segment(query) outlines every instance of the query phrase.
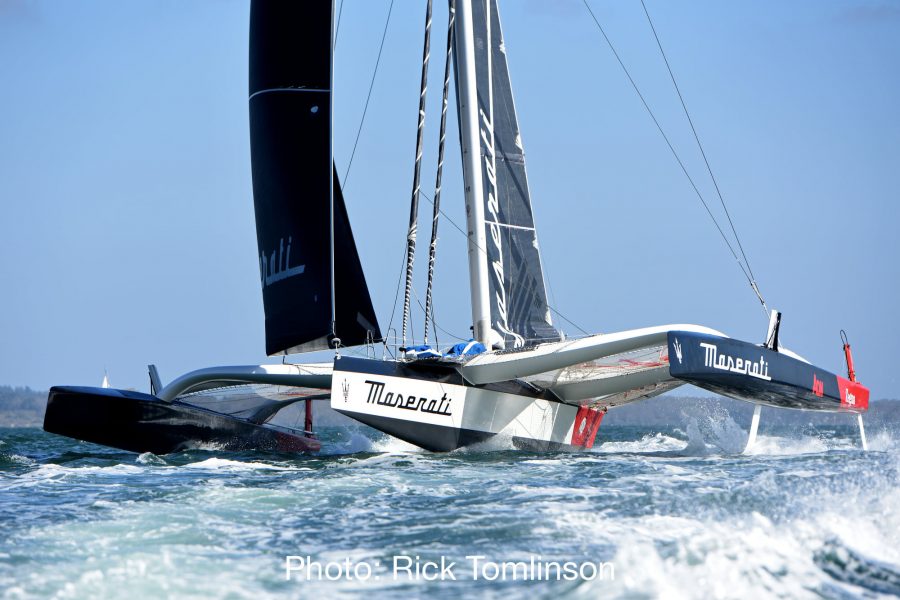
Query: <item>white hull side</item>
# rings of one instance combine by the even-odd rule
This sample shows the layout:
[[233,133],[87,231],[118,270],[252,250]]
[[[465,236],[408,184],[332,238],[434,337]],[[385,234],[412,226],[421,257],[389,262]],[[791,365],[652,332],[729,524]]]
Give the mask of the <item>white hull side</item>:
[[[331,406],[335,410],[396,437],[430,450],[447,451],[489,439],[497,435],[508,436],[517,446],[532,449],[550,449],[591,447],[602,417],[601,412],[560,402],[537,394],[526,395],[503,389],[467,386],[454,370],[417,370],[401,363],[345,358],[336,361],[333,376]],[[522,391],[531,391],[522,385]]]

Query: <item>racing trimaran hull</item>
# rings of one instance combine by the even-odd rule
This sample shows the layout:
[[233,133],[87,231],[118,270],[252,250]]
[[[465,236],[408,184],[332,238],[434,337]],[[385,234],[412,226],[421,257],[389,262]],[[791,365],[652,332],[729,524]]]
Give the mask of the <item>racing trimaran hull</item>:
[[[462,0],[451,3],[445,71],[445,107],[453,58],[467,216],[473,335],[486,351],[476,356],[419,360],[375,360],[338,357],[326,377],[299,364],[203,369],[183,376],[164,388],[155,381],[150,394],[98,388],[52,388],[48,403],[45,430],[129,450],[167,453],[205,442],[231,448],[317,450],[318,442],[309,435],[310,428],[281,431],[265,422],[284,404],[262,402],[248,419],[192,405],[179,395],[247,382],[311,388],[320,397],[331,388],[331,407],[364,423],[429,450],[446,451],[506,434],[516,446],[534,449],[590,448],[606,409],[656,395],[688,382],[735,398],[781,407],[859,413],[867,408],[868,391],[854,380],[836,376],[778,349],[776,325],[774,343],[761,346],[730,339],[714,330],[689,324],[654,327],[570,340],[552,324],[547,296],[497,0]],[[335,169],[332,137],[333,1],[283,3],[258,0],[251,3],[249,100],[254,197],[268,355],[284,354],[366,344],[382,340]],[[412,274],[419,169],[417,162],[408,245],[406,308]],[[420,105],[420,146],[425,115]]]
[[775,407],[822,411],[861,413],[868,409],[869,390],[859,383],[832,373],[799,359],[765,347],[737,340],[683,331],[672,331],[668,335],[671,376],[697,386],[732,398]]
[[588,448],[592,446],[603,415],[600,410],[563,403],[552,394],[520,381],[514,381],[476,386],[467,383],[452,364],[430,363],[410,363],[343,357],[335,361],[331,402],[333,409],[390,435],[431,451],[448,451],[485,441],[499,434],[506,436],[518,448],[538,451]]
[[232,451],[255,450],[279,452],[317,452],[321,446],[319,440],[304,431],[257,423],[177,401],[167,402],[155,396],[133,391],[104,388],[58,386],[50,389],[43,428],[48,432],[137,453],[151,452],[160,455],[198,448]]
[[[346,357],[336,359],[332,379],[331,408],[363,423],[428,450],[447,451],[485,441],[497,435],[508,438],[515,447],[532,450],[571,450],[591,448],[606,410],[658,394],[688,382],[730,397],[760,405],[816,411],[860,413],[868,408],[868,390],[860,384],[814,366],[796,357],[758,345],[729,338],[705,328],[684,325],[649,328],[545,345],[531,350],[473,357],[466,364],[443,360],[389,361]],[[491,381],[512,374],[520,375],[510,379]]]

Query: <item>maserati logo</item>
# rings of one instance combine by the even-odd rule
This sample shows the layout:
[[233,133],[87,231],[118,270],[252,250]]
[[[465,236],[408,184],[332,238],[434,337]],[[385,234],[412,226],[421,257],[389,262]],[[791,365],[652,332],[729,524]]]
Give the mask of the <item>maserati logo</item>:
[[683,358],[681,345],[676,337],[673,344],[676,356],[679,364],[682,364],[682,358]]
[[446,416],[452,416],[451,407],[452,400],[445,392],[441,398],[429,398],[411,393],[406,395],[390,390],[386,390],[386,384],[379,381],[368,380],[364,382],[370,386],[367,403],[437,415]]
[[305,265],[290,266],[291,251],[292,245],[292,237],[289,236],[286,251],[283,237],[279,242],[279,247],[267,256],[264,252],[260,254],[260,267],[262,284],[263,288],[293,276],[303,274],[305,270]]
[[345,404],[347,401],[348,403],[349,391],[349,383],[346,379],[342,383],[342,391]]
[[700,346],[705,349],[704,366],[740,374],[745,374],[749,376],[767,381],[773,380],[768,374],[769,365],[764,359],[764,355],[760,355],[760,359],[757,363],[747,358],[730,356],[725,352],[719,352],[717,345],[704,342],[700,342]]

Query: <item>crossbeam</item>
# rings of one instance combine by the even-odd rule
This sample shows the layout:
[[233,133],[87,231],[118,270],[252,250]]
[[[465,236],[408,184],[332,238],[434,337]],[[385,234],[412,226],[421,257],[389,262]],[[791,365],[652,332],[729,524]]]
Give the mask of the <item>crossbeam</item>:
[[331,385],[332,363],[317,363],[313,364],[285,364],[211,367],[193,371],[179,377],[157,391],[157,397],[166,402],[171,402],[177,397],[186,393],[194,392],[230,384],[255,383],[326,389],[330,389]]

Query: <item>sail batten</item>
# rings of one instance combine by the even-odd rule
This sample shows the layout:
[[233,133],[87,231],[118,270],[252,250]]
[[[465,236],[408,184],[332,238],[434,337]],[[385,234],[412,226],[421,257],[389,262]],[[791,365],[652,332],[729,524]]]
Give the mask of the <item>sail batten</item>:
[[342,345],[357,345],[381,337],[353,237],[333,162],[331,90],[333,9],[331,0],[297,3],[256,0],[251,4],[249,97],[251,160],[261,283],[265,313],[266,352],[270,355],[329,349],[338,337]]

